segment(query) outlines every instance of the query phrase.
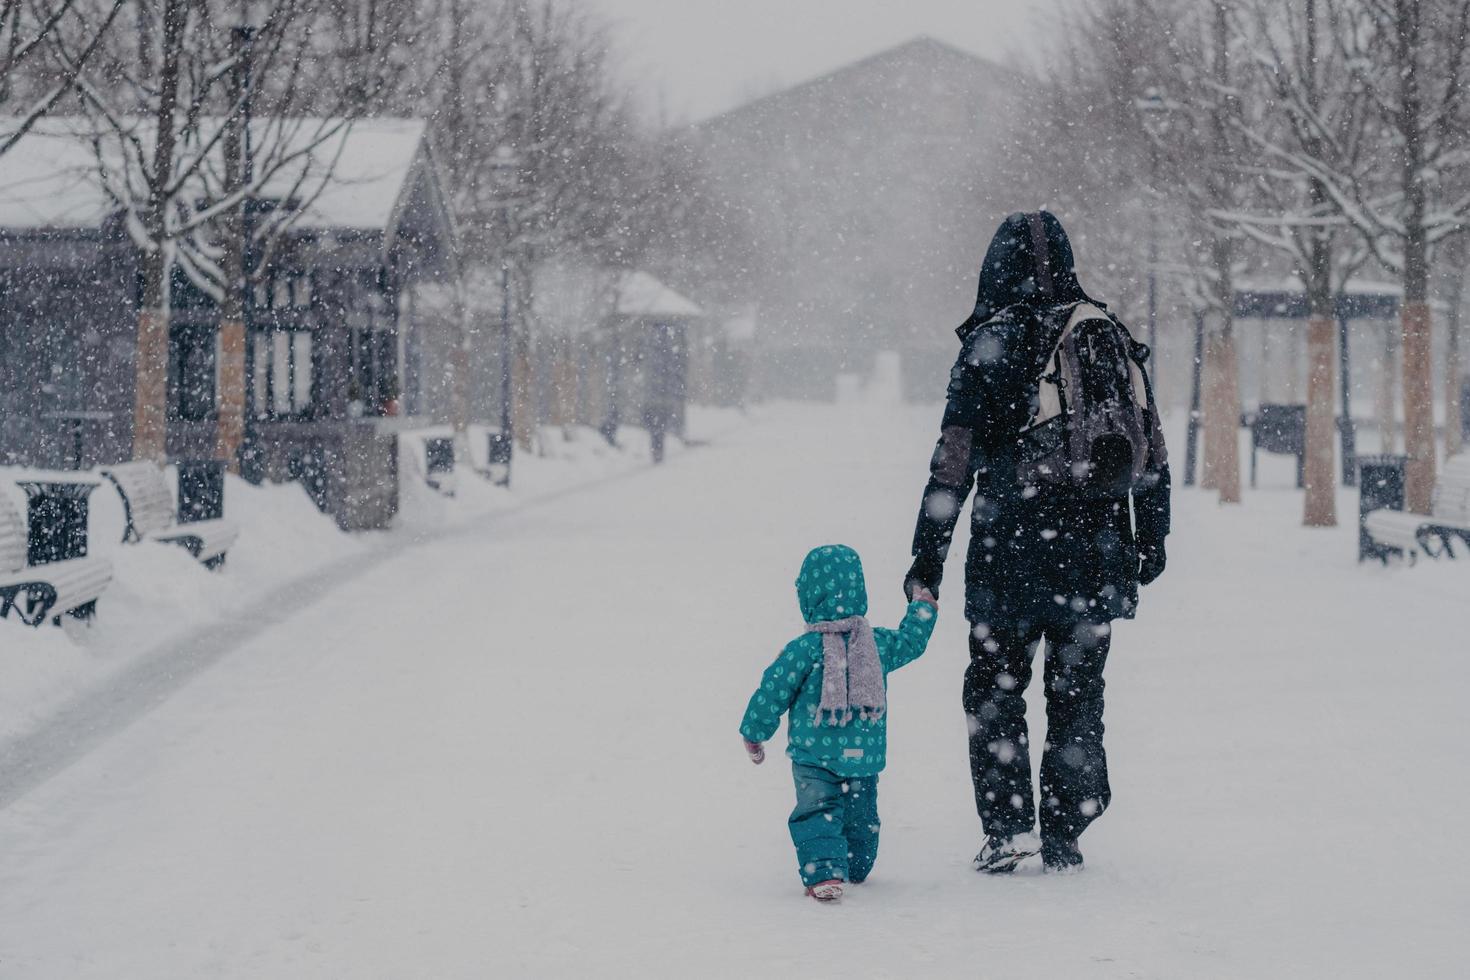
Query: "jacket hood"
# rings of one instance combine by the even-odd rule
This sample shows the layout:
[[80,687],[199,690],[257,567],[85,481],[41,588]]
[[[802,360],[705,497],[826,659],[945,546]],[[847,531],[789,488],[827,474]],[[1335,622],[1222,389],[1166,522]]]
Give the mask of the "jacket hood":
[[[1075,275],[1073,251],[1068,237],[1059,220],[1050,212],[1044,210],[1037,212],[1017,212],[1008,216],[994,235],[982,264],[975,308],[971,315],[957,330],[962,338],[1006,308],[1021,303],[1066,303],[1088,299]],[[1042,253],[1034,245],[1039,232],[1045,243],[1044,263],[1038,263],[1037,256]]]
[[843,619],[852,616],[867,616],[868,599],[861,559],[854,550],[844,545],[829,545],[814,549],[806,556],[795,584],[803,619],[809,624]]

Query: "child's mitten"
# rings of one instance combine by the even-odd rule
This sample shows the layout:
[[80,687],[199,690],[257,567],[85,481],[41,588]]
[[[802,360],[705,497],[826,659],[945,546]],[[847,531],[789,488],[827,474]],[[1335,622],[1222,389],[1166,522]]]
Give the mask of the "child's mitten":
[[743,740],[745,749],[753,764],[759,765],[765,760],[765,753],[763,744],[759,742],[754,742],[746,739]]

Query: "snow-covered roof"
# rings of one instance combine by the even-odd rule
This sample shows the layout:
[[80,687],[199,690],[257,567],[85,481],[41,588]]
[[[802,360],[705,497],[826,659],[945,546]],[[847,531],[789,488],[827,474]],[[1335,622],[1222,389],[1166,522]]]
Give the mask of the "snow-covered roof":
[[618,285],[616,313],[623,316],[673,317],[695,317],[704,316],[701,308],[648,273],[640,271],[624,273]]
[[[1273,280],[1252,280],[1237,283],[1236,291],[1241,292],[1295,295],[1304,293],[1303,282],[1295,277]],[[1351,296],[1377,296],[1402,297],[1403,290],[1401,285],[1388,282],[1380,282],[1352,280],[1338,293]]]
[[[296,191],[297,198],[314,199],[296,222],[296,227],[380,230],[390,228],[425,156],[425,123],[419,119],[375,118],[344,123],[307,117],[256,120],[251,126],[256,146],[282,145],[282,155],[300,152],[300,160],[281,169],[264,188],[260,197],[281,197]],[[44,119],[0,159],[0,229],[95,228],[115,209],[103,185],[91,139],[95,131],[88,119],[77,117],[56,117]],[[149,147],[150,122],[139,121],[134,132]],[[120,154],[114,136],[103,138],[104,153]],[[210,133],[220,120],[207,120],[200,129]],[[14,121],[0,119],[0,133]],[[296,187],[304,168],[308,177]],[[320,181],[331,170],[325,187]]]

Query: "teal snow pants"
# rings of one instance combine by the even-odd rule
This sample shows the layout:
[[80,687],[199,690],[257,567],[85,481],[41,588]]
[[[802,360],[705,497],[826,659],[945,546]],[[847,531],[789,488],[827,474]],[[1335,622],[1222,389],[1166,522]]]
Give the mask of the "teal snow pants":
[[877,808],[877,776],[857,778],[840,776],[823,768],[793,763],[797,803],[787,823],[796,849],[801,878],[806,886],[834,879],[860,883],[866,879],[876,861],[880,825]]

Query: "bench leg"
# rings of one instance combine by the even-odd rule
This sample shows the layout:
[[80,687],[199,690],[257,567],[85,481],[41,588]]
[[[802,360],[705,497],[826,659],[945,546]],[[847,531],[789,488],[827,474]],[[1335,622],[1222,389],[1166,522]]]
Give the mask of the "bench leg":
[[97,600],[93,600],[69,610],[64,614],[58,615],[52,618],[52,623],[57,626],[62,626],[63,615],[68,616],[84,623],[89,626],[93,625],[95,619]]

